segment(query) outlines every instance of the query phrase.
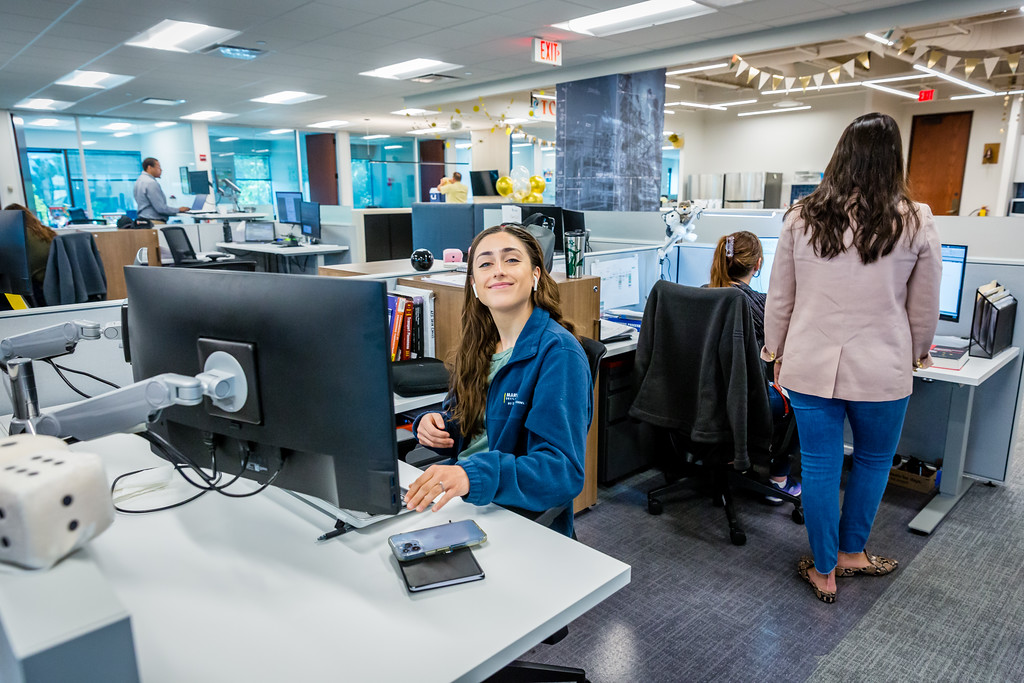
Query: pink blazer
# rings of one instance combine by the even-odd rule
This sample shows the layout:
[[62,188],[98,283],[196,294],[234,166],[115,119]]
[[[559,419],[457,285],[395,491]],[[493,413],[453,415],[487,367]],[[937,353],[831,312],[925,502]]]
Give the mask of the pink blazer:
[[941,268],[941,246],[930,207],[917,203],[921,219],[920,229],[912,238],[906,233],[891,253],[866,266],[852,244],[854,225],[847,229],[844,240],[849,249],[828,261],[817,257],[796,211],[785,219],[773,264],[765,312],[765,346],[761,353],[764,360],[782,359],[780,381],[783,387],[814,396],[861,401],[884,401],[902,398],[912,393],[913,371],[918,360],[923,368],[931,365],[929,351],[937,325]]

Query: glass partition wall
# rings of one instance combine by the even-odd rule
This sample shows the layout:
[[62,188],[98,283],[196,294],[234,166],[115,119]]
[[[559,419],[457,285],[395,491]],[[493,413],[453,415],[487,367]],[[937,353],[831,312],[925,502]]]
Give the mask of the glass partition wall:
[[[234,126],[209,126],[209,137],[213,170],[213,181],[217,187],[217,193],[222,200],[236,200],[241,205],[273,205],[274,193],[284,191],[303,191],[299,184],[298,163],[294,130],[253,128]],[[229,181],[241,190],[236,193],[224,180]]]

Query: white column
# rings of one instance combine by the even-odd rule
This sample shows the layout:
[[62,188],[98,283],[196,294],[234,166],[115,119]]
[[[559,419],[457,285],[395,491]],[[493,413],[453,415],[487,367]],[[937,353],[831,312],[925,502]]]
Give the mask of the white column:
[[86,205],[86,215],[92,218],[96,218],[92,212],[91,195],[88,186],[88,173],[81,132],[79,117],[74,117],[76,132],[76,137],[80,164],[82,169],[83,189],[85,193]]
[[1018,161],[1018,146],[1021,140],[1022,128],[1021,124],[1022,102],[1024,96],[1013,96],[1006,126],[1006,137],[1003,151],[1001,155],[1003,159],[996,204],[992,213],[996,216],[1006,216],[1010,197],[1011,185],[1017,176],[1016,169]]
[[[193,141],[193,146],[195,157],[195,166],[196,170],[201,170],[212,171],[212,157],[209,139],[208,124],[204,122],[192,122],[191,126]],[[183,191],[187,189],[183,187]]]
[[11,113],[0,109],[0,206],[5,206],[11,203],[18,203],[24,206],[29,206],[24,194],[24,186],[21,180],[20,162],[18,156]]
[[350,207],[354,206],[352,172],[352,164],[350,136],[349,132],[336,132],[336,160],[338,176],[338,187],[339,205]]

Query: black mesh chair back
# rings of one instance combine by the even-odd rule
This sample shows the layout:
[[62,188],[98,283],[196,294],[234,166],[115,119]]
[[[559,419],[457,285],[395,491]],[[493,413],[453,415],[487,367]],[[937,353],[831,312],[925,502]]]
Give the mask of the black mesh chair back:
[[179,226],[169,226],[161,228],[161,231],[164,236],[173,259],[175,265],[181,265],[198,260],[187,234],[184,228]]

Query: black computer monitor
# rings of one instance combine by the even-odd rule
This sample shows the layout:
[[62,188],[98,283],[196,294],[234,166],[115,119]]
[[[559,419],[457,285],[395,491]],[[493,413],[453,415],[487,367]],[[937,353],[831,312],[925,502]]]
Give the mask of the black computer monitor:
[[942,272],[939,296],[939,319],[954,322],[959,320],[967,252],[967,245],[961,245],[941,244]]
[[563,222],[563,211],[561,207],[554,205],[522,204],[521,207],[524,223],[528,222],[539,224],[543,224],[543,219],[547,219],[548,224],[555,234],[555,242],[554,247],[555,251],[560,252],[564,251],[563,240],[564,227]]
[[470,171],[470,178],[472,190],[474,196],[500,196],[495,186],[499,178],[499,170],[486,170],[484,171]]
[[20,210],[0,210],[0,293],[16,294],[34,300],[32,282],[28,264],[24,217],[24,212]]
[[321,239],[320,204],[316,202],[306,202],[304,201],[300,203],[300,219],[301,233],[310,239],[317,240]]
[[200,171],[188,171],[189,193],[195,195],[204,194],[209,194],[211,185],[209,179],[209,175],[207,171],[204,170]]
[[302,201],[302,194],[299,192],[275,192],[277,209],[278,222],[290,224],[300,224],[300,205]]
[[389,515],[400,509],[385,283],[294,275],[174,268],[126,267],[128,340],[134,380],[169,372],[192,376],[202,371],[210,350],[223,350],[238,359],[247,374],[248,397],[238,413],[223,413],[206,399],[202,405],[169,407],[148,427],[204,466],[212,464],[208,441],[213,444],[218,470],[237,474],[248,451],[248,468],[242,475],[262,482],[280,470],[274,485],[320,498],[339,507]]

